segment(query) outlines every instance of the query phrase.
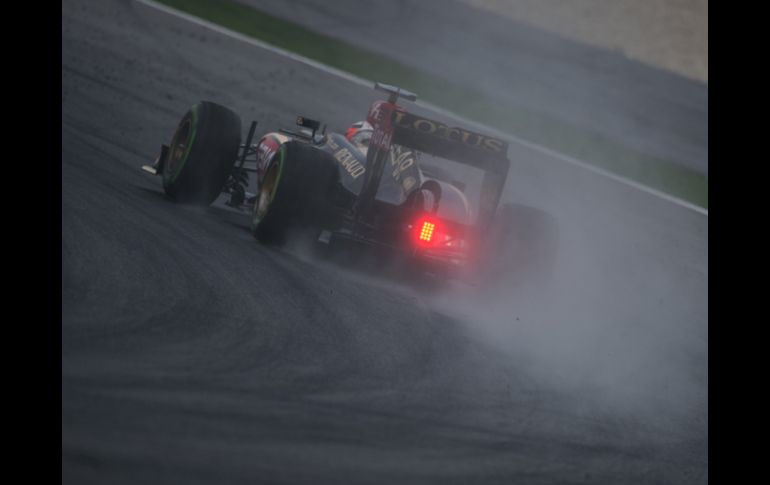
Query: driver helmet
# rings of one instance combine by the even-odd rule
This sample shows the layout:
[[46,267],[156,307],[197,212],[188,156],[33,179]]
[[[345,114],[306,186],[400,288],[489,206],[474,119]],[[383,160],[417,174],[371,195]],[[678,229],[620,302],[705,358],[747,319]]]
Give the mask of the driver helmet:
[[360,121],[352,124],[347,130],[345,134],[346,139],[352,144],[364,152],[367,151],[371,137],[373,133],[373,128],[371,124],[366,121]]

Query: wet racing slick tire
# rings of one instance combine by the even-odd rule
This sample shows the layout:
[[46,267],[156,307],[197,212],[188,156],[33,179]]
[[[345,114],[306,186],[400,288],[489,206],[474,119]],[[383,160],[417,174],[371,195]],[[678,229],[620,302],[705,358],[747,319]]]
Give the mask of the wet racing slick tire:
[[336,164],[330,155],[320,150],[299,142],[290,141],[282,145],[274,157],[273,161],[264,178],[252,209],[251,220],[251,232],[260,242],[280,245],[286,242],[290,228],[300,228],[311,229],[321,221],[327,206],[326,197],[330,188],[338,176]]
[[169,151],[162,175],[165,193],[178,202],[209,205],[218,197],[236,161],[241,141],[241,118],[230,109],[212,102],[202,101],[192,107],[181,120],[171,140]]

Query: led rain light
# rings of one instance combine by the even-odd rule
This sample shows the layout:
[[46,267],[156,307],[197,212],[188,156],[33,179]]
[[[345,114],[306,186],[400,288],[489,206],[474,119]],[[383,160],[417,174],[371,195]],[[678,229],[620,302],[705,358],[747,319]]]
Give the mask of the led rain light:
[[435,224],[428,221],[424,221],[420,232],[419,239],[422,241],[430,242],[433,236],[435,228]]

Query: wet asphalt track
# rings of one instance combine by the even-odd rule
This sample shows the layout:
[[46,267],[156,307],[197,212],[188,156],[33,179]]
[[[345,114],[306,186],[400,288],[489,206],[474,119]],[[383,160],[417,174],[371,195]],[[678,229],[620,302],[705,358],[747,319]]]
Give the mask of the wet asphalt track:
[[[646,403],[638,412],[620,412],[594,396],[599,388],[545,378],[537,372],[537,357],[500,338],[489,340],[479,328],[487,322],[508,323],[561,315],[503,289],[483,308],[500,310],[476,319],[473,304],[441,305],[454,297],[429,295],[309,260],[296,251],[266,248],[253,241],[243,220],[220,208],[198,209],[166,201],[158,181],[138,171],[168,136],[184,110],[199,99],[218,100],[268,129],[291,122],[295,113],[322,118],[338,129],[359,117],[375,93],[127,1],[76,1],[62,3],[62,482],[67,483],[702,483],[707,482],[707,218],[560,164],[518,146],[510,149],[514,163],[507,199],[539,206],[558,217],[564,248],[562,269],[597,284],[577,286],[553,332],[601,318],[592,328],[616,329],[599,348],[620,350],[625,337],[637,343],[619,362],[648,362],[639,355],[654,354],[672,367],[646,375],[643,365],[619,373],[624,382],[637,382],[628,401]],[[565,351],[563,363],[576,363],[582,354]],[[602,247],[580,258],[577,248]],[[665,329],[666,340],[644,339]]]

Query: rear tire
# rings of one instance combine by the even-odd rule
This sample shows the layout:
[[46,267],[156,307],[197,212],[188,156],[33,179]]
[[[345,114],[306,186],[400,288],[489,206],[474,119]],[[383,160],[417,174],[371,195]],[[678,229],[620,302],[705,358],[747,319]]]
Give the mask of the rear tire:
[[290,228],[302,226],[312,228],[322,221],[323,213],[327,205],[326,196],[329,189],[338,176],[336,165],[328,154],[310,146],[296,142],[288,142],[281,146],[276,155],[262,182],[259,194],[252,208],[251,229],[252,233],[260,242],[280,245],[286,242]]
[[163,186],[166,194],[178,202],[209,205],[218,197],[235,163],[240,146],[241,134],[241,118],[230,109],[212,102],[202,101],[191,108],[181,120],[172,138],[167,159],[163,171]]

